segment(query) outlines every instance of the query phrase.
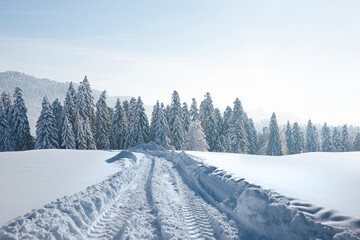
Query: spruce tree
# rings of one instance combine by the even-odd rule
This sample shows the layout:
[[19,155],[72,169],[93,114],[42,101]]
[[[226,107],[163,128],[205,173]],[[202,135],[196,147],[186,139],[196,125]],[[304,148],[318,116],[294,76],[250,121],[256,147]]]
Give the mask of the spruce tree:
[[184,125],[184,129],[185,133],[189,130],[189,126],[191,121],[191,119],[188,107],[186,102],[183,103],[182,112],[183,113],[182,117]]
[[234,102],[234,105],[231,118],[230,133],[230,139],[232,148],[232,152],[239,153],[248,153],[249,144],[248,142],[247,135],[245,127],[245,115],[240,101],[237,97]]
[[223,133],[225,138],[224,147],[226,152],[232,152],[231,140],[230,135],[231,137],[231,131],[230,133],[232,122],[232,111],[231,107],[227,106],[226,110],[224,111],[223,118]]
[[189,112],[191,120],[192,121],[199,120],[199,112],[196,99],[194,98],[192,98],[192,102]]
[[166,149],[168,149],[170,145],[170,140],[168,136],[168,132],[169,132],[168,126],[166,118],[164,111],[164,108],[160,106],[158,109],[157,114],[156,121],[154,124],[154,137],[153,141],[157,144],[165,148]]
[[333,144],[332,148],[332,152],[340,152],[342,151],[341,140],[340,132],[338,132],[337,128],[334,128],[333,131],[332,140]]
[[279,129],[278,127],[275,113],[273,113],[270,121],[269,130],[270,132],[269,137],[269,141],[266,150],[266,154],[272,156],[278,156],[282,155],[281,146],[281,142],[279,133]]
[[125,115],[126,119],[129,119],[130,111],[129,113],[130,109],[129,111],[130,107],[130,105],[128,100],[124,100],[123,102],[123,106],[122,106],[124,113],[124,117]]
[[159,101],[157,101],[153,108],[151,120],[150,129],[150,139],[151,141],[155,141],[155,132],[157,127],[156,125],[158,122],[160,108],[160,104]]
[[75,96],[75,91],[72,86],[72,84],[71,82],[69,88],[67,91],[66,96],[64,101],[64,105],[63,110],[65,115],[66,114],[73,128],[76,120],[76,115]]
[[2,102],[4,110],[5,115],[7,116],[9,122],[10,111],[12,107],[12,101],[10,96],[7,92],[3,91],[1,95],[0,100]]
[[87,149],[87,143],[85,139],[84,124],[82,119],[80,115],[81,114],[77,114],[76,116],[76,120],[74,126],[74,130],[76,146],[76,149],[80,149],[81,150]]
[[183,120],[182,118],[183,114],[181,106],[180,99],[178,92],[175,90],[172,95],[172,99],[171,104],[169,110],[169,116],[170,122],[169,120],[170,137],[171,145],[173,145],[174,146],[176,150],[180,150],[183,145],[185,132]]
[[150,132],[149,124],[147,116],[145,112],[144,104],[143,103],[140,96],[139,96],[136,103],[136,116],[135,120],[136,128],[136,133],[137,137],[136,140],[136,144],[141,144],[149,142]]
[[62,135],[61,140],[62,138],[61,148],[68,149],[76,149],[76,145],[75,136],[73,131],[73,127],[71,123],[68,119],[68,115],[66,114],[64,114],[62,127],[61,134]]
[[62,125],[64,121],[63,118],[63,108],[58,98],[56,98],[54,102],[52,104],[52,108],[53,114],[55,118],[56,127],[58,132],[58,138],[57,138],[59,145],[60,145],[62,141],[61,137]]
[[92,133],[94,131],[95,123],[95,108],[94,99],[92,95],[92,91],[88,80],[86,76],[85,76],[84,80],[81,82],[78,88],[78,92],[76,96],[76,108],[78,112],[82,118],[83,122],[88,122]]
[[258,150],[257,147],[257,133],[252,119],[250,117],[248,120],[248,131],[247,131],[249,146],[249,153],[252,154],[256,154]]
[[326,122],[325,122],[322,128],[321,135],[321,147],[323,152],[330,152],[332,151],[331,134],[330,128],[328,127]]
[[109,109],[106,103],[106,91],[103,91],[100,96],[98,101],[96,104],[96,110],[95,131],[95,140],[97,148],[98,149],[105,150],[109,150],[110,148],[109,135],[111,123]]
[[84,128],[83,128],[84,130],[86,145],[87,146],[86,149],[91,150],[96,150],[96,143],[95,139],[91,130],[91,125],[89,120],[85,120],[83,123]]
[[205,99],[201,102],[200,107],[199,117],[205,134],[209,152],[210,151],[217,151],[218,145],[217,143],[218,139],[218,134],[219,130],[216,122],[215,113],[213,105],[213,101],[209,92],[205,94]]
[[112,136],[113,142],[111,143],[113,149],[123,149],[124,147],[125,142],[125,138],[127,122],[125,114],[119,99],[118,98],[115,107],[115,109],[112,120],[112,130],[113,138]]
[[36,125],[37,129],[36,130],[36,140],[35,149],[54,149],[59,148],[58,135],[58,130],[56,124],[56,120],[49,102],[48,98],[45,96],[42,103],[42,110],[39,118]]
[[341,151],[346,152],[350,151],[350,143],[349,139],[348,128],[346,124],[344,125],[343,125],[341,137]]
[[360,151],[360,135],[359,131],[356,135],[354,142],[354,145],[353,150],[356,151]]
[[224,123],[223,118],[219,109],[215,107],[214,112],[215,116],[215,120],[217,127],[217,133],[215,143],[214,151],[219,152],[223,152],[225,151],[226,139],[224,133]]
[[135,98],[131,98],[129,103],[128,114],[129,114],[128,119],[128,126],[126,130],[127,130],[125,136],[126,136],[125,143],[125,148],[129,148],[133,147],[137,145],[137,129],[136,122],[137,118],[136,105],[136,100]]
[[30,150],[34,148],[34,138],[31,136],[29,123],[27,115],[27,109],[24,102],[22,89],[16,86],[14,94],[14,103],[10,111],[10,119],[11,135],[14,141],[14,150],[19,151]]
[[292,154],[300,154],[303,149],[303,140],[302,133],[300,129],[299,125],[296,121],[293,125],[292,130]]
[[6,113],[5,113],[2,100],[1,102],[0,100],[0,152],[5,151],[9,151],[7,146],[6,145],[7,142],[9,137],[8,135],[9,131],[9,126]]
[[315,152],[319,151],[319,145],[316,131],[315,127],[312,123],[311,120],[309,120],[307,125],[306,134],[306,151],[309,152]]
[[203,131],[201,124],[199,120],[194,120],[196,121],[191,121],[189,128],[189,130],[186,135],[186,137],[184,149],[186,150],[195,151],[207,151],[208,146],[207,145],[204,132]]
[[293,154],[292,139],[292,130],[290,124],[289,120],[288,122],[287,120],[286,132],[285,130],[286,141],[288,152],[288,154]]

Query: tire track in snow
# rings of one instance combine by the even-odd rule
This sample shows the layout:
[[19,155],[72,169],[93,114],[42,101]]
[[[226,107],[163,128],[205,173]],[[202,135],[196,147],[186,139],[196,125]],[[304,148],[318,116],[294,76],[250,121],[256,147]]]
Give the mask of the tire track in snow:
[[148,202],[145,188],[150,177],[151,167],[152,163],[150,159],[146,158],[141,164],[143,164],[136,176],[130,184],[124,187],[124,190],[119,195],[115,202],[96,220],[89,230],[86,237],[88,239],[156,239],[156,229],[153,227],[155,218],[151,213],[151,209]]
[[168,239],[172,238],[177,239],[238,239],[238,232],[236,227],[227,219],[226,215],[221,213],[215,208],[205,202],[202,198],[198,196],[185,185],[178,172],[174,169],[173,164],[161,158],[154,158],[155,165],[152,188],[155,208],[158,209],[158,217],[161,229],[161,234],[164,239]]

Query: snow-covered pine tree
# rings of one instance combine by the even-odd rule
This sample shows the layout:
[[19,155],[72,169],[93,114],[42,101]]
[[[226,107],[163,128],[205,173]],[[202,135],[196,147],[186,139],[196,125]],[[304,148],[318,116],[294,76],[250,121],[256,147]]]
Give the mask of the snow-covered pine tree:
[[217,138],[214,151],[219,152],[225,152],[226,148],[225,149],[226,143],[226,139],[224,131],[224,123],[223,118],[219,109],[215,107],[214,111],[215,117],[215,121],[217,125],[217,134],[216,138]]
[[112,149],[124,149],[127,120],[124,111],[122,107],[119,99],[117,99],[113,116],[112,121],[112,130],[113,138],[112,136],[113,142],[111,143],[112,145]]
[[303,149],[303,145],[302,134],[298,123],[296,121],[293,125],[292,130],[292,154],[300,154]]
[[157,114],[156,121],[154,124],[154,137],[153,141],[166,149],[168,149],[170,145],[170,140],[168,136],[168,132],[169,132],[168,126],[166,118],[164,111],[164,107],[162,106],[161,105],[158,109]]
[[45,96],[42,103],[42,110],[36,125],[37,129],[36,130],[36,140],[35,149],[54,149],[59,148],[58,135],[58,130],[56,124],[56,120],[49,102],[48,98]]
[[210,151],[216,151],[217,149],[218,134],[219,130],[216,122],[215,113],[211,96],[209,92],[207,92],[205,96],[205,98],[201,103],[200,105],[199,118],[205,134],[209,152]]
[[88,80],[86,76],[85,76],[84,80],[80,83],[76,97],[76,108],[82,118],[83,122],[89,122],[90,126],[91,132],[93,132],[95,125],[95,108],[94,99],[92,95],[92,91]]
[[190,115],[191,121],[199,120],[199,112],[196,99],[194,98],[192,98],[192,103],[190,107],[189,113]]
[[340,152],[342,151],[341,140],[340,132],[336,129],[338,128],[334,128],[333,130],[332,141],[333,143],[332,148],[332,152]]
[[353,150],[356,151],[360,151],[360,134],[359,131],[356,135],[354,142]]
[[176,148],[174,149],[180,150],[184,143],[184,138],[185,134],[184,125],[182,117],[183,115],[180,100],[180,98],[178,93],[175,89],[172,95],[172,99],[169,111],[169,120],[170,118],[169,124],[171,145],[172,145]]
[[185,102],[183,103],[182,112],[183,113],[182,118],[183,119],[185,134],[189,129],[189,124],[190,126],[191,119],[187,103]]
[[249,118],[248,121],[248,131],[247,131],[249,146],[249,154],[256,154],[258,149],[257,148],[257,134],[252,118]]
[[232,117],[232,111],[231,107],[227,106],[227,107],[224,112],[223,117],[223,134],[225,138],[224,147],[226,152],[232,152],[232,149],[230,135],[231,137],[230,133]]
[[190,122],[189,130],[186,135],[186,136],[185,147],[184,145],[185,150],[198,151],[207,151],[208,147],[207,144],[205,137],[200,121],[195,119],[195,120]]
[[58,132],[58,138],[57,138],[59,145],[60,145],[62,141],[61,136],[62,138],[61,130],[62,132],[62,125],[64,121],[63,118],[63,107],[60,102],[58,98],[56,98],[54,102],[53,100],[52,107],[53,114],[55,118],[56,127]]
[[10,111],[10,119],[11,135],[14,141],[14,150],[19,151],[30,150],[34,148],[34,138],[31,136],[29,123],[27,115],[27,109],[24,102],[22,89],[16,86],[14,94],[14,103]]
[[151,120],[150,129],[150,140],[155,142],[155,132],[157,127],[156,124],[158,123],[159,113],[160,105],[159,101],[157,101],[153,108]]
[[129,116],[128,119],[128,126],[126,130],[127,130],[125,136],[126,136],[125,143],[125,148],[129,148],[133,147],[137,145],[137,130],[138,130],[136,125],[137,117],[136,104],[136,100],[134,97],[130,99],[128,111]]
[[7,143],[9,137],[8,134],[9,125],[8,123],[7,116],[4,110],[3,103],[4,102],[0,101],[0,152],[4,151],[8,151],[6,144],[6,141]]
[[316,131],[313,124],[312,124],[311,120],[309,120],[307,125],[306,132],[306,151],[309,152],[315,152],[319,151],[318,145],[319,145],[318,143]]
[[341,151],[346,152],[350,151],[351,148],[350,145],[349,137],[348,128],[346,124],[344,125],[343,125],[341,137]]
[[266,154],[272,156],[278,156],[282,155],[281,146],[281,141],[279,133],[279,129],[278,127],[275,113],[273,113],[270,121],[269,130],[270,132],[269,137],[269,141],[266,150]]
[[245,127],[245,115],[243,111],[242,105],[239,99],[237,97],[234,102],[234,105],[231,118],[230,133],[230,137],[232,149],[232,152],[239,153],[248,153],[249,144],[247,139],[247,135]]
[[129,114],[130,105],[128,100],[124,100],[122,106],[124,113],[124,117],[125,115],[126,119],[129,119],[130,113]]
[[149,122],[146,114],[145,111],[144,105],[140,96],[139,96],[136,103],[136,125],[137,131],[136,129],[137,135],[136,142],[137,144],[141,144],[149,142],[150,133]]
[[78,149],[82,150],[87,149],[87,143],[85,139],[84,124],[82,119],[80,115],[81,114],[76,114],[76,120],[74,126],[74,130],[76,146],[76,149]]
[[286,132],[285,130],[286,142],[287,146],[288,154],[293,154],[292,141],[292,129],[289,121],[287,121]]
[[76,149],[76,145],[75,136],[73,131],[73,127],[71,123],[68,119],[68,115],[66,114],[64,114],[62,127],[61,134],[62,135],[61,140],[62,138],[61,148],[68,149]]
[[98,101],[96,104],[96,109],[95,130],[95,140],[97,148],[98,149],[105,150],[109,150],[110,148],[109,135],[109,131],[111,124],[109,109],[106,103],[106,91],[103,91],[100,96]]
[[65,97],[63,110],[67,115],[67,117],[73,128],[76,120],[76,114],[75,101],[74,97],[75,95],[75,91],[73,88],[72,84],[71,82],[68,91],[67,89],[66,97]]
[[323,152],[330,152],[332,151],[331,134],[330,128],[328,127],[326,122],[325,122],[322,128],[321,135],[321,147]]
[[10,111],[12,106],[12,101],[10,96],[11,95],[4,91],[3,91],[1,95],[0,99],[3,104],[4,111],[7,117],[8,122],[9,120]]
[[87,145],[87,149],[90,150],[96,150],[96,143],[95,139],[91,130],[91,126],[89,120],[85,120],[84,125],[83,124],[84,128],[85,140]]
[[76,93],[75,89],[73,85],[73,82],[70,82],[69,87],[67,92],[70,94],[75,104],[76,100]]

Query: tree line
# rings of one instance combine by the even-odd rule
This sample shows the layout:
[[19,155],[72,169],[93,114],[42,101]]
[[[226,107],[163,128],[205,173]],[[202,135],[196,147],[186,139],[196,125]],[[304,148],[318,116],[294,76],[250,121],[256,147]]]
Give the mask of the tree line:
[[[296,121],[292,126],[288,122],[285,133],[285,140],[282,140],[275,113],[271,117],[269,128],[265,128],[261,134],[256,131],[253,120],[247,116],[239,99],[235,99],[232,107],[228,106],[222,114],[219,109],[214,107],[210,93],[206,93],[200,104],[193,98],[189,108],[186,102],[181,103],[178,91],[173,91],[171,99],[171,103],[166,106],[158,101],[154,105],[150,123],[149,123],[141,97],[126,100],[121,103],[118,99],[114,108],[108,106],[106,100],[106,91],[102,92],[96,104],[93,96],[89,81],[86,76],[80,83],[76,92],[71,82],[62,105],[58,99],[51,103],[47,97],[43,97],[42,109],[36,125],[36,138],[31,136],[27,112],[21,88],[17,87],[14,92],[13,101],[8,93],[2,92],[0,100],[0,151],[18,151],[34,149],[124,149],[152,141],[167,149],[242,153],[251,154],[258,154],[264,149],[265,154],[270,155],[294,154],[303,152],[330,151],[336,152],[341,151],[360,150],[360,133],[357,134],[354,142],[350,143],[347,125],[343,126],[341,132],[334,128],[332,135],[329,127],[325,123],[321,132],[321,144],[315,127],[309,119],[305,135]],[[282,150],[285,143],[286,151]]]

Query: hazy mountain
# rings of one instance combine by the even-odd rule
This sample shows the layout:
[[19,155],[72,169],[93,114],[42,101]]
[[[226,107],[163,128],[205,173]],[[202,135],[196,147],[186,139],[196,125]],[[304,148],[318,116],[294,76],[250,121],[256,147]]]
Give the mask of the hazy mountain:
[[[44,78],[40,79],[33,76],[18,72],[12,71],[8,71],[4,72],[0,72],[0,94],[4,91],[8,92],[12,97],[15,87],[21,87],[24,95],[25,103],[28,109],[28,116],[31,128],[32,135],[35,133],[35,128],[36,122],[40,114],[41,108],[41,104],[44,96],[47,95],[50,101],[54,101],[57,97],[62,103],[64,99],[70,82],[57,82],[53,80],[45,79]],[[118,97],[122,101],[126,99],[130,99],[130,96],[108,96],[107,102],[110,107],[114,107]],[[93,95],[96,102],[100,95],[101,91],[93,89]],[[74,83],[75,90],[78,86],[78,83]],[[79,83],[80,81],[83,79],[79,79]]]

